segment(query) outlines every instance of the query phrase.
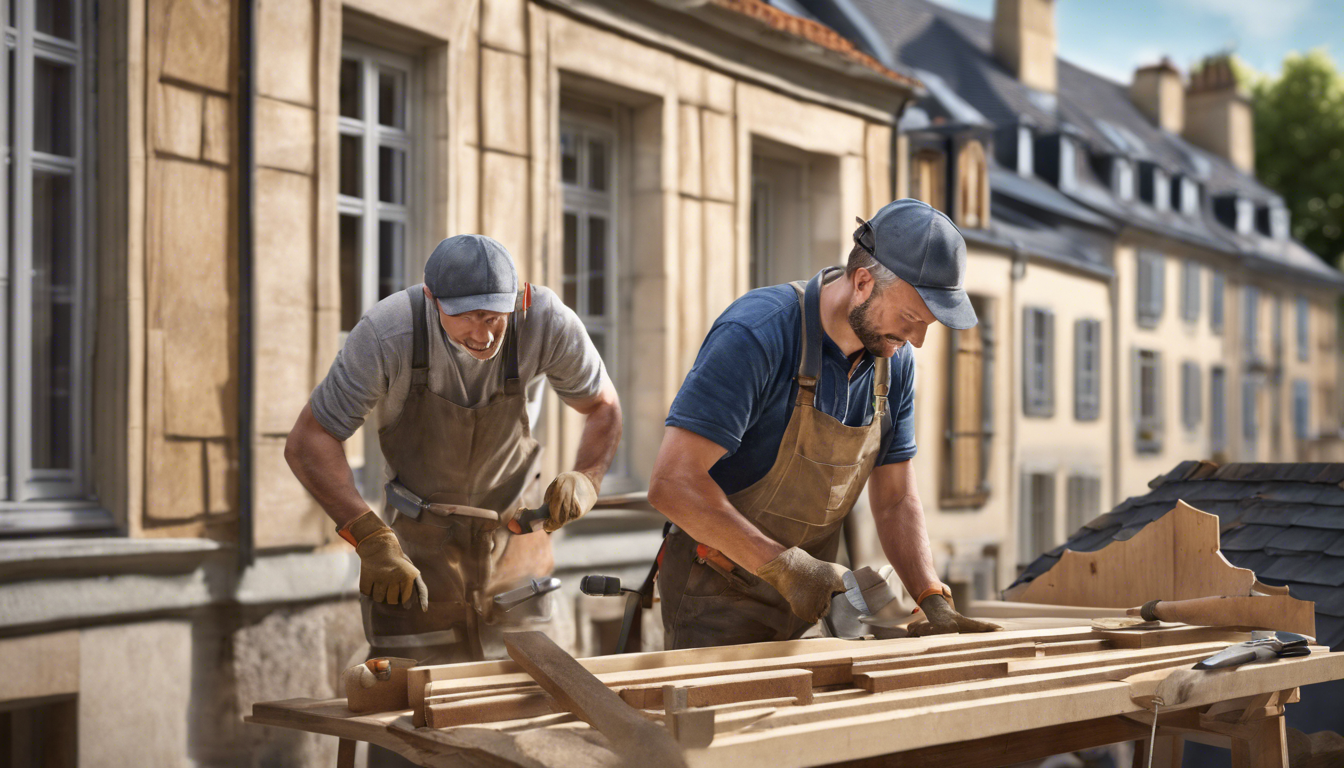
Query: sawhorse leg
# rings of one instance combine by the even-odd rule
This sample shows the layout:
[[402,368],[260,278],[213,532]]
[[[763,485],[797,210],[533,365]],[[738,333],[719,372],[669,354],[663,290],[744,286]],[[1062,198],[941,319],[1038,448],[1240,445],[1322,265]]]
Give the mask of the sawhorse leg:
[[354,768],[356,751],[356,741],[352,739],[340,738],[338,743],[337,768]]
[[1280,715],[1251,721],[1243,725],[1245,737],[1232,737],[1231,744],[1232,768],[1288,768],[1286,731],[1284,717]]
[[[1151,768],[1181,768],[1183,753],[1183,738],[1178,734],[1164,734],[1160,727],[1153,746]],[[1134,768],[1147,768],[1150,743],[1148,739],[1143,739],[1135,742],[1135,751],[1132,764]]]

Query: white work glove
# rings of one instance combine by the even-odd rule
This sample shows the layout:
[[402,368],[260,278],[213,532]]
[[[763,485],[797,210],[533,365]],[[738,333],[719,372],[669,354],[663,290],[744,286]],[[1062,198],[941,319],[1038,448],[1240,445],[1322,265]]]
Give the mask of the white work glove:
[[580,518],[593,508],[597,499],[597,491],[592,480],[584,473],[576,471],[570,471],[559,474],[552,482],[545,493],[545,502],[549,510],[549,519],[543,523],[544,530],[550,534],[564,525]]

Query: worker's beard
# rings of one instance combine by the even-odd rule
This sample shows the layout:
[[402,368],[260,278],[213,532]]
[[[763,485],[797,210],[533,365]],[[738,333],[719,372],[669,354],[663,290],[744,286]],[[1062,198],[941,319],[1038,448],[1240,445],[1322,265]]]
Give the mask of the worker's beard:
[[864,302],[850,310],[848,317],[849,324],[866,351],[876,357],[883,357],[886,350],[886,342],[883,335],[873,328],[869,316],[870,306],[878,294],[875,289]]

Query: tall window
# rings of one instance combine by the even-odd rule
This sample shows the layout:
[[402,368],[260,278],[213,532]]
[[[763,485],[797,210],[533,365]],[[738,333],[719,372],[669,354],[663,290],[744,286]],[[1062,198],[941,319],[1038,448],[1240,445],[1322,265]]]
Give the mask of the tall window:
[[1310,421],[1310,387],[1308,382],[1302,378],[1293,381],[1293,414],[1294,432],[1296,440],[1306,440],[1311,438]]
[[939,210],[945,210],[946,165],[943,153],[933,149],[925,149],[917,152],[911,165],[910,193],[912,197],[918,199]]
[[1027,307],[1024,311],[1023,369],[1024,393],[1024,414],[1030,416],[1048,417],[1054,414],[1054,313],[1047,309]]
[[1054,539],[1055,499],[1055,475],[1048,473],[1027,472],[1022,475],[1022,498],[1019,510],[1018,533],[1018,564],[1024,566],[1030,564],[1035,558],[1052,547]]
[[974,328],[951,331],[950,376],[948,430],[948,460],[944,462],[944,476],[942,506],[947,507],[974,507],[983,504],[988,495],[988,465],[993,432],[993,365],[995,341],[992,314],[979,298],[971,298],[980,321]]
[[1210,322],[1211,330],[1216,334],[1221,334],[1224,326],[1224,309],[1225,277],[1221,271],[1212,271],[1210,285]]
[[1075,322],[1075,418],[1084,421],[1100,418],[1101,360],[1101,324],[1099,320],[1083,319]]
[[968,141],[958,155],[957,194],[959,225],[970,228],[982,228],[988,226],[989,194],[986,160],[983,144],[978,141]]
[[1253,363],[1259,360],[1258,320],[1259,302],[1259,292],[1256,287],[1247,285],[1244,290],[1244,298],[1242,314],[1244,348],[1246,357],[1248,363]]
[[4,29],[6,55],[0,63],[0,74],[5,82],[4,153],[4,233],[0,233],[0,396],[0,507],[42,500],[87,498],[89,449],[89,311],[87,227],[92,218],[84,201],[91,160],[86,126],[93,107],[86,81],[87,28],[80,22],[85,9],[82,0],[9,0]]
[[[339,193],[338,198],[342,334],[349,332],[366,312],[382,299],[408,286],[406,244],[413,202],[408,178],[414,157],[412,65],[409,59],[371,47],[347,42],[342,55],[339,89]],[[375,498],[381,490],[380,456],[374,435],[363,428],[346,443],[347,455],[364,498]]]
[[1202,393],[1201,370],[1198,363],[1187,361],[1182,364],[1182,383],[1181,402],[1182,424],[1187,431],[1192,432],[1197,428],[1202,418]]
[[1200,283],[1202,270],[1197,262],[1186,259],[1183,263],[1182,278],[1181,311],[1182,318],[1189,323],[1195,323],[1198,319],[1200,308]]
[[1226,370],[1220,366],[1211,368],[1210,375],[1210,449],[1211,455],[1227,451],[1226,404],[1227,400],[1226,381]]
[[1254,461],[1257,455],[1259,426],[1258,399],[1260,384],[1260,377],[1255,374],[1248,374],[1243,378],[1242,389],[1242,422],[1243,442],[1246,460]]
[[1309,357],[1310,325],[1310,305],[1305,297],[1300,296],[1295,299],[1295,323],[1297,355],[1299,361],[1307,361]]
[[1164,425],[1163,412],[1161,353],[1153,350],[1136,350],[1134,365],[1134,407],[1136,419],[1135,447],[1139,453],[1156,453],[1161,451]]
[[1078,530],[1101,513],[1100,478],[1093,474],[1071,474],[1067,480],[1067,511],[1067,528],[1069,535]]
[[1136,312],[1138,324],[1143,327],[1154,327],[1160,321],[1164,307],[1164,286],[1165,258],[1159,253],[1148,251],[1140,251],[1137,256],[1137,303]]

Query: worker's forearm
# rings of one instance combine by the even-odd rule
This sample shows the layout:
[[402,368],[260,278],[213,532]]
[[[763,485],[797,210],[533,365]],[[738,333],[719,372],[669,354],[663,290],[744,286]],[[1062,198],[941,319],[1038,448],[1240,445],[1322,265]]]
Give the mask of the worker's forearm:
[[369,507],[358,491],[341,442],[322,430],[304,430],[300,434],[296,425],[296,433],[292,433],[285,450],[285,457],[296,477],[316,500],[326,513],[339,527],[369,511]]
[[593,483],[595,489],[600,493],[602,481],[614,458],[622,433],[622,417],[619,401],[614,400],[599,405],[587,415],[577,452],[574,469],[588,476]]
[[924,591],[941,583],[934,566],[922,505],[916,495],[906,495],[895,502],[873,511],[878,535],[883,551],[907,590],[915,598]]
[[704,471],[693,470],[669,473],[657,480],[650,490],[650,499],[658,510],[697,542],[718,550],[735,563],[753,573],[762,565],[777,557],[785,548],[750,522],[733,506],[717,483]]

